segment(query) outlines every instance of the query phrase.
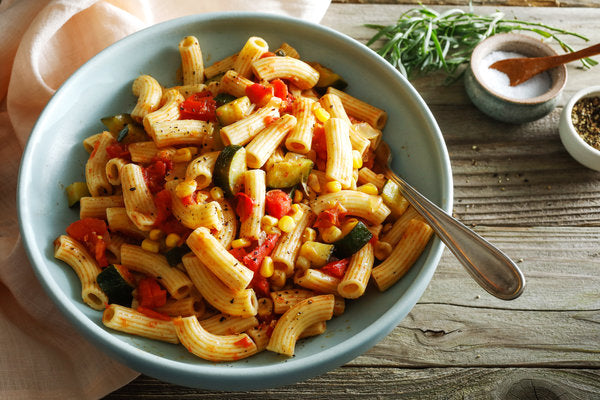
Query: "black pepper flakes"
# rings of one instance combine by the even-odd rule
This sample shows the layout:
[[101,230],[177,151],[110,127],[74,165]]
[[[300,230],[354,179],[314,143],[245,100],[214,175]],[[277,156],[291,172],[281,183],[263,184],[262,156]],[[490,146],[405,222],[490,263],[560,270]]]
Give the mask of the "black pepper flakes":
[[573,107],[571,115],[572,122],[577,132],[587,144],[599,150],[600,150],[600,96],[584,98],[577,101]]

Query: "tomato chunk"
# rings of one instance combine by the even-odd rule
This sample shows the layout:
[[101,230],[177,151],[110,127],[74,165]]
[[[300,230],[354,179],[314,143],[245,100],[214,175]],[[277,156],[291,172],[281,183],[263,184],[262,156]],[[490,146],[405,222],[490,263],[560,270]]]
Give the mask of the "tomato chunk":
[[255,273],[253,278],[249,286],[256,292],[257,297],[270,297],[270,286],[268,280],[258,273]]
[[180,106],[180,111],[181,119],[192,119],[206,121],[215,121],[216,115],[215,113],[217,105],[211,93],[207,91],[202,91],[204,92],[194,94],[188,97]]
[[148,317],[165,321],[170,321],[171,317],[146,307],[142,306],[138,306],[136,310],[137,311],[147,316]]
[[255,272],[259,269],[265,257],[271,254],[280,236],[278,233],[268,234],[264,242],[249,253],[243,257],[243,264],[250,269]]
[[286,193],[279,189],[275,189],[267,192],[266,194],[265,203],[266,213],[278,219],[286,215],[290,212],[291,208],[292,200],[290,196]]
[[98,218],[86,218],[76,221],[69,225],[66,229],[67,234],[84,245],[93,258],[94,257],[100,267],[104,267],[109,266],[106,257],[106,245],[110,239],[105,220],[97,219]]
[[151,308],[160,307],[166,303],[167,291],[161,287],[154,277],[147,277],[140,280],[137,287],[138,291],[138,297],[139,305],[143,307]]
[[127,145],[120,143],[116,143],[109,145],[106,147],[106,151],[109,157],[112,158],[122,158],[128,160],[130,160],[130,154]]
[[256,83],[245,88],[245,92],[248,97],[252,103],[256,104],[259,106],[264,106],[270,100],[273,95],[273,87],[264,85]]
[[243,192],[236,193],[236,212],[239,217],[241,221],[245,221],[252,213],[254,206],[254,202],[252,198]]
[[165,182],[165,178],[168,172],[172,170],[173,164],[171,160],[164,158],[155,158],[151,161],[150,165],[143,169],[143,172],[146,183],[151,193],[156,193],[163,190]]
[[343,278],[347,268],[349,264],[349,257],[341,260],[328,263],[320,269],[323,273],[339,279]]

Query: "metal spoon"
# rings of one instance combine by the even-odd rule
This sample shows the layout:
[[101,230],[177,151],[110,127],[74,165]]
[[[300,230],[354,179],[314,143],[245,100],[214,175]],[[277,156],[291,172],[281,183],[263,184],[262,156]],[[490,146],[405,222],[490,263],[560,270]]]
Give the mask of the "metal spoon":
[[391,170],[391,153],[389,147],[385,142],[381,142],[376,151],[376,158],[384,169],[384,175],[398,185],[401,192],[414,208],[422,215],[439,237],[458,259],[477,282],[489,293],[501,299],[508,300],[517,298],[523,291],[525,284],[524,276],[515,263],[505,254],[476,233],[448,214],[421,194]]
[[528,80],[534,76],[542,72],[562,64],[595,55],[600,54],[600,43],[578,51],[562,55],[542,57],[519,58],[515,58],[500,60],[489,66],[504,73],[509,77],[510,82],[510,86],[515,86]]

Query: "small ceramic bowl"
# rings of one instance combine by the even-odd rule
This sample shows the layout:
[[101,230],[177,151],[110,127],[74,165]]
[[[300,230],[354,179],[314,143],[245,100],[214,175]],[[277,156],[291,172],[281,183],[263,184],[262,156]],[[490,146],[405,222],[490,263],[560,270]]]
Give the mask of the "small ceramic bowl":
[[481,71],[484,58],[494,51],[513,52],[532,57],[552,56],[557,54],[552,48],[534,37],[511,33],[493,35],[477,45],[472,53],[469,67],[466,72],[464,82],[467,93],[473,103],[483,112],[493,118],[503,122],[519,124],[533,121],[542,118],[553,110],[559,100],[567,79],[567,70],[565,64],[547,71],[551,80],[549,89],[544,93],[535,97],[520,99],[510,98],[496,91],[483,79]]
[[575,104],[581,99],[591,97],[600,97],[600,86],[592,86],[579,91],[571,98],[563,109],[560,120],[559,127],[560,138],[563,144],[572,157],[588,168],[600,171],[600,151],[586,143],[578,133],[575,128],[572,121],[572,111]]

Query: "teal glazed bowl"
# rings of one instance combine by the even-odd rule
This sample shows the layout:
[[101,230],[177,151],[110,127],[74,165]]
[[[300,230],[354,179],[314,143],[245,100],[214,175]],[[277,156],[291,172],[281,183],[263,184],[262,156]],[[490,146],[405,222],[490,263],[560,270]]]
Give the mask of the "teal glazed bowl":
[[497,120],[508,123],[519,124],[537,120],[549,114],[556,106],[560,100],[567,78],[567,69],[564,64],[547,71],[551,82],[548,90],[544,93],[531,98],[519,99],[511,98],[495,90],[486,82],[481,73],[482,62],[486,56],[495,51],[513,52],[521,54],[527,57],[540,57],[558,55],[551,47],[537,39],[526,35],[511,33],[492,35],[477,45],[472,53],[469,66],[465,72],[464,81],[465,89],[472,103],[484,113]]
[[213,390],[241,390],[264,389],[290,384],[324,373],[349,361],[366,351],[382,339],[408,314],[428,285],[438,263],[443,249],[441,242],[435,237],[405,278],[382,294],[372,286],[358,301],[348,301],[346,313],[329,321],[325,334],[299,342],[291,359],[267,351],[234,363],[214,363],[197,358],[180,345],[169,344],[116,332],[103,326],[100,312],[92,310],[81,301],[79,281],[69,266],[53,258],[52,242],[72,222],[78,219],[78,211],[68,207],[64,188],[72,182],[84,180],[84,166],[88,155],[81,144],[84,138],[103,130],[99,118],[132,110],[136,101],[131,92],[132,81],[141,74],[150,74],[164,85],[175,85],[180,59],[177,46],[183,36],[194,35],[199,39],[206,66],[239,50],[250,36],[261,36],[274,47],[286,41],[298,50],[304,60],[316,61],[334,69],[350,83],[346,92],[388,111],[389,119],[383,134],[394,152],[394,169],[440,207],[450,213],[453,193],[451,169],[446,148],[436,121],[418,93],[398,72],[372,51],[355,40],[325,27],[286,17],[259,13],[216,13],[189,16],[156,25],[127,37],[102,51],[73,74],[54,95],[37,121],[23,155],[18,184],[19,221],[24,244],[33,268],[44,288],[61,311],[87,339],[124,364],[144,374],[176,384]]

